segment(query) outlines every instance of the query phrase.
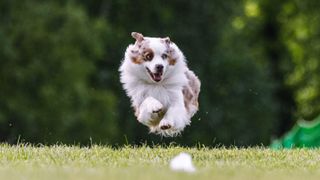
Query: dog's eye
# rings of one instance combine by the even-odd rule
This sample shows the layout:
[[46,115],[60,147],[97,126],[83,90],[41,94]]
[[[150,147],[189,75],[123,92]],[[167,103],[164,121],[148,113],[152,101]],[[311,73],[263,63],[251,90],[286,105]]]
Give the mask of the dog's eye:
[[145,59],[150,61],[151,59],[152,61],[153,55],[150,53],[149,53],[145,55]]
[[167,54],[163,54],[161,55],[162,59],[167,59],[168,57],[168,55]]

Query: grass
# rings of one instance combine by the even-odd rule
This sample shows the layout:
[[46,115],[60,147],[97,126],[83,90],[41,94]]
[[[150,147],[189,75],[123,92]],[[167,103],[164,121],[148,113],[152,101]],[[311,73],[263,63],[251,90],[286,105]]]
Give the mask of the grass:
[[[155,147],[151,148],[146,146],[140,147],[133,147],[129,146],[116,149],[109,147],[96,145],[89,148],[81,148],[77,146],[67,146],[61,145],[37,147],[26,145],[13,146],[5,144],[0,144],[0,179],[87,179],[91,180],[96,179],[137,179],[141,180],[148,179],[158,180],[171,179],[198,179],[217,179],[221,180],[226,179],[282,179],[286,180],[303,179],[319,179],[320,175],[320,149],[271,150],[266,148],[247,148],[239,149],[235,148],[229,149],[221,148],[211,149],[207,148]],[[170,159],[181,152],[186,152],[192,155],[197,172],[193,174],[174,172],[171,171],[168,166]]]

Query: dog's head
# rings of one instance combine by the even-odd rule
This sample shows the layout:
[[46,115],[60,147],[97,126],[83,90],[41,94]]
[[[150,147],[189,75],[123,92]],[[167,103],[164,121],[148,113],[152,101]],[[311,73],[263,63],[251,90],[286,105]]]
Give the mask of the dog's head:
[[164,38],[144,37],[141,33],[133,32],[131,35],[136,41],[131,50],[130,54],[130,58],[133,63],[142,66],[144,70],[151,80],[156,83],[160,82],[163,80],[168,69],[176,64],[177,58],[178,58],[174,48],[173,47],[173,43],[171,42],[169,37]]

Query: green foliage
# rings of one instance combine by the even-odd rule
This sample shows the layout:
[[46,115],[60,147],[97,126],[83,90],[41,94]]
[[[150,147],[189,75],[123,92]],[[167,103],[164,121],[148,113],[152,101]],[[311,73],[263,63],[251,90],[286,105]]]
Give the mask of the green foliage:
[[70,142],[88,142],[90,137],[106,142],[111,142],[111,137],[117,134],[113,112],[116,104],[116,98],[111,91],[103,90],[92,86],[92,79],[96,70],[96,64],[104,58],[104,34],[107,28],[105,23],[100,20],[91,20],[80,7],[72,3],[62,5],[50,2],[36,3],[27,1],[16,5],[10,4],[5,15],[8,20],[1,24],[1,33],[3,37],[1,52],[0,80],[1,86],[0,92],[1,96],[0,107],[1,138],[10,141],[15,141],[20,134],[27,141],[47,143],[61,141]]
[[[280,135],[290,128],[296,117],[312,118],[320,112],[319,40],[318,35],[320,13],[316,1],[300,2],[294,0],[278,1],[235,0],[173,1],[122,0],[118,1],[101,0],[97,1],[71,0],[67,1],[1,0],[0,8],[0,140],[15,143],[20,135],[26,142],[53,143],[57,142],[74,143],[90,143],[90,141],[109,144],[138,143],[169,143],[173,141],[183,145],[193,145],[199,142],[208,145],[222,144],[229,145],[243,145],[268,144],[273,136]],[[180,137],[165,139],[148,133],[147,128],[136,121],[129,101],[121,87],[118,70],[126,46],[134,40],[129,36],[132,31],[141,32],[147,36],[169,36],[182,50],[187,58],[190,67],[199,77],[202,82],[202,89],[200,95],[200,110],[192,120],[192,124]]]
[[281,22],[284,23],[284,27],[282,36],[290,54],[292,68],[288,70],[286,83],[294,89],[295,99],[297,103],[297,111],[296,115],[301,118],[312,119],[318,115],[320,111],[320,68],[319,58],[320,56],[320,39],[318,38],[320,26],[319,19],[320,21],[320,15],[318,10],[320,5],[317,1],[289,1],[283,5],[283,11],[281,15]]

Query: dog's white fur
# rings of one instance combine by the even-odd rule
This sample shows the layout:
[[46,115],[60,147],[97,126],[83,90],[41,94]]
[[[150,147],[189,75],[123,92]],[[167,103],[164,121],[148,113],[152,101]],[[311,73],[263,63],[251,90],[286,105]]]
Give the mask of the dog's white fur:
[[[139,33],[131,33],[136,40],[135,44],[130,44],[126,50],[124,59],[119,69],[120,73],[120,80],[127,94],[131,99],[132,105],[135,110],[135,114],[139,122],[149,127],[151,132],[167,136],[174,136],[180,133],[186,126],[190,124],[190,118],[198,111],[198,97],[200,90],[200,82],[193,72],[188,69],[184,55],[178,47],[168,38],[163,38],[145,37]],[[162,65],[163,69],[161,75],[157,74],[158,79],[153,79],[152,74],[157,73],[156,66]],[[151,52],[152,56],[152,60],[147,60],[146,55],[147,51]]]

